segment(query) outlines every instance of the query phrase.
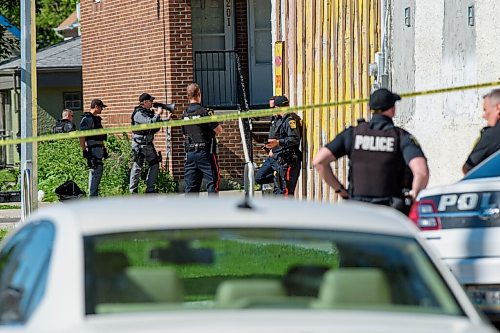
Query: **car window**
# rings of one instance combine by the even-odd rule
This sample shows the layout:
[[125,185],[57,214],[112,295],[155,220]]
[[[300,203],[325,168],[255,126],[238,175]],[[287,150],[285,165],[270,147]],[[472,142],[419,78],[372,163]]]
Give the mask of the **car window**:
[[315,310],[339,308],[404,312],[420,312],[462,316],[463,312],[442,278],[418,243],[412,238],[326,230],[236,229],[198,229],[194,230],[163,230],[115,234],[85,237],[85,293],[87,314],[186,309],[200,309],[295,308]]
[[484,178],[499,177],[500,175],[500,151],[498,151],[480,164],[474,168],[469,172],[467,174],[462,180],[476,179],[480,178]]
[[21,323],[27,321],[39,303],[43,294],[45,289],[49,263],[54,239],[54,226],[51,222],[41,221],[43,222],[33,223],[28,225],[19,230],[4,246],[0,252],[0,305],[0,324],[6,324]]

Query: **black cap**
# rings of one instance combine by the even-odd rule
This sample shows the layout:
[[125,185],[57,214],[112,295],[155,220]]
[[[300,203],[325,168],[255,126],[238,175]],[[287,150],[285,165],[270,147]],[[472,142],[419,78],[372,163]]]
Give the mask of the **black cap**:
[[139,102],[143,102],[147,100],[150,100],[152,101],[156,98],[147,93],[142,93],[139,98]]
[[276,96],[274,99],[274,103],[275,107],[280,107],[289,106],[289,100],[284,96]]
[[369,102],[369,106],[372,111],[385,111],[391,108],[395,105],[395,102],[401,100],[401,97],[397,94],[393,93],[387,89],[382,88],[373,92],[370,97]]
[[95,108],[96,106],[100,106],[102,108],[108,107],[101,101],[103,100],[97,99],[93,99],[91,102],[91,109]]

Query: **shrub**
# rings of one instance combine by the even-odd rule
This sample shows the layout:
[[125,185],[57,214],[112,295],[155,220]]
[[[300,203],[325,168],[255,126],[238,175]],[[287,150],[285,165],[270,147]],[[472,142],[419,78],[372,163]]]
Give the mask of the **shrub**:
[[18,179],[19,177],[20,172],[19,168],[14,168],[12,169],[6,169],[0,170],[0,191],[8,191],[19,190],[20,186]]
[[[63,140],[40,143],[38,147],[38,185],[45,193],[44,201],[56,201],[57,197],[54,191],[57,187],[69,179],[74,180],[81,189],[88,193],[88,170],[86,161],[82,156],[82,154],[78,139]],[[128,193],[129,178],[132,161],[132,152],[130,142],[127,136],[124,134],[119,136],[115,135],[109,135],[106,144],[107,149],[110,157],[104,161],[104,171],[100,186],[100,195],[104,196],[123,195]],[[175,182],[166,170],[161,170],[160,174],[156,183],[157,188],[161,193],[170,192],[174,192],[176,188]]]

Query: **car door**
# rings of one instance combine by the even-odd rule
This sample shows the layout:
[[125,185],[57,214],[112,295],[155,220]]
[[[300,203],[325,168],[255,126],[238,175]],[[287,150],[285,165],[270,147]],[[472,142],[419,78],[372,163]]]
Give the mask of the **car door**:
[[47,221],[33,222],[19,229],[4,245],[0,250],[0,330],[22,326],[27,323],[39,304],[44,295],[55,234],[55,228],[53,224]]

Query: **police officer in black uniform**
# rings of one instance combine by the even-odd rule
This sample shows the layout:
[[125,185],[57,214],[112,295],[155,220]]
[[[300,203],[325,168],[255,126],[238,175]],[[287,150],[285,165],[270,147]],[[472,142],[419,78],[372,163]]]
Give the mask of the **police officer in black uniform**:
[[[108,157],[104,142],[107,138],[106,133],[101,135],[97,135],[84,137],[80,137],[80,143],[83,153],[83,157],[87,159],[87,163],[90,170],[89,175],[89,197],[97,197],[99,192],[99,186],[103,172],[103,159]],[[99,116],[106,106],[100,99],[94,99],[91,103],[91,111],[83,113],[80,123],[80,131],[104,128],[102,127],[102,118]]]
[[471,152],[462,168],[464,174],[468,173],[471,169],[493,154],[500,149],[500,89],[495,89],[483,97],[483,117],[487,122],[487,126],[482,129],[480,138]]
[[[153,129],[137,131],[133,131],[132,140],[132,146],[134,161],[131,171],[130,177],[129,188],[131,194],[138,194],[138,184],[142,168],[144,162],[148,162],[148,171],[146,181],[146,193],[155,193],[155,184],[159,171],[159,165],[162,159],[161,154],[157,153],[154,144],[154,136],[160,129]],[[152,108],[154,97],[147,93],[142,93],[139,98],[140,105],[136,106],[131,116],[131,125],[144,124],[149,124],[162,121],[161,116],[164,108],[158,107],[155,112]],[[170,113],[167,111],[167,121],[170,117]]]
[[[182,126],[182,130],[185,140],[186,161],[185,162],[185,193],[195,193],[200,191],[202,180],[206,180],[208,194],[217,194],[219,190],[220,175],[217,157],[217,143],[216,136],[222,134],[222,126],[217,122],[213,122],[196,125],[190,125]],[[183,119],[194,119],[213,115],[212,111],[210,111],[201,106],[201,91],[199,87],[196,83],[190,83],[187,88],[187,92],[190,103],[188,107],[183,114]]]
[[76,125],[72,122],[73,118],[73,111],[69,109],[64,109],[62,112],[62,118],[58,120],[57,121],[53,128],[53,133],[65,133],[69,132],[77,130],[76,129]]
[[[277,162],[277,172],[275,172],[275,194],[288,196],[289,195],[293,196],[300,172],[302,157],[302,153],[300,150],[301,134],[301,120],[299,116],[294,113],[284,113],[278,111],[273,120],[268,141],[265,147],[272,150],[272,156]],[[274,103],[275,108],[285,107],[289,106],[289,102],[286,96],[275,96]]]
[[[427,186],[429,175],[427,161],[419,145],[412,135],[404,130],[395,126],[392,120],[395,114],[395,102],[402,98],[398,95],[393,93],[386,89],[379,89],[370,96],[369,105],[373,115],[370,122],[361,121],[356,127],[350,127],[343,131],[331,142],[324,147],[320,149],[313,162],[319,174],[341,197],[361,201],[390,206],[407,213],[407,207],[405,207],[403,189],[411,186],[410,196],[414,200],[421,189]],[[345,155],[349,156],[350,160],[349,177],[349,191],[346,190],[333,173],[330,164]],[[408,183],[407,172],[411,172],[413,179]]]

